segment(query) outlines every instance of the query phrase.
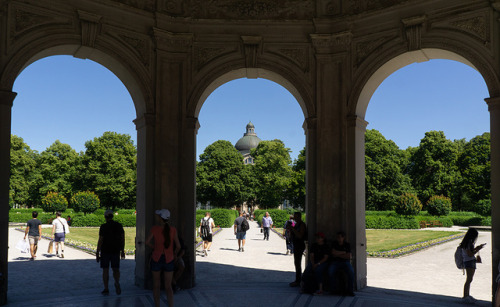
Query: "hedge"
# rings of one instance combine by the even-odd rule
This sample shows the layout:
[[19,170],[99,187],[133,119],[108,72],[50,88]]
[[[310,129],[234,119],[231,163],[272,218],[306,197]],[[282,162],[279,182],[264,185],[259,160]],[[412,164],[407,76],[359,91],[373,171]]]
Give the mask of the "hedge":
[[[278,228],[282,228],[287,220],[289,220],[290,215],[292,215],[289,210],[271,209],[267,210],[255,210],[255,219],[259,224],[260,226],[263,216],[264,218],[265,212],[269,212],[271,218],[272,218],[273,222],[273,226]],[[302,213],[302,217],[303,221],[305,219],[305,215],[303,214]]]
[[383,216],[366,216],[366,229],[420,229],[419,222],[415,217],[405,217]]

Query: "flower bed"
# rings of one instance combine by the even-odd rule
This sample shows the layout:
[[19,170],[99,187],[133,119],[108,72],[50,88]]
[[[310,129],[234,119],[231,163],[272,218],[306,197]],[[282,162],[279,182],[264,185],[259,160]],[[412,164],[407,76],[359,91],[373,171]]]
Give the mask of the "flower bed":
[[375,252],[367,252],[367,255],[370,257],[396,258],[402,256],[411,254],[431,247],[464,237],[465,233],[457,234],[446,237],[431,240],[412,244],[395,249],[389,251]]

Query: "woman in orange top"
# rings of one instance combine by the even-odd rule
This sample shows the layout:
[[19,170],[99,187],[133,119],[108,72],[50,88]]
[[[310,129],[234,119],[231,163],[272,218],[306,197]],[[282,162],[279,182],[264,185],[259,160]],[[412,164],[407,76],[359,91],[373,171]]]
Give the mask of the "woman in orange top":
[[[169,225],[170,213],[168,209],[155,210],[157,218],[158,225],[153,226],[147,239],[146,245],[153,249],[150,263],[153,276],[153,294],[156,307],[160,307],[160,288],[161,278],[160,274],[163,269],[164,273],[165,289],[169,306],[174,306],[173,290],[171,286],[174,269],[174,262],[180,246],[176,228]],[[154,238],[154,244],[150,243]]]

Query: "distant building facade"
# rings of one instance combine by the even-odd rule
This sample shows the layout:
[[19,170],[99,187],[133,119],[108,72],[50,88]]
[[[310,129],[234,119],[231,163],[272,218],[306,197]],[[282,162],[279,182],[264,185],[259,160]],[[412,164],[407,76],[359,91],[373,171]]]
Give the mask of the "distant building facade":
[[243,164],[254,164],[254,158],[250,154],[251,149],[256,148],[261,141],[255,132],[255,127],[252,122],[249,122],[246,127],[246,132],[243,137],[238,140],[235,146],[236,149],[242,154],[243,158]]

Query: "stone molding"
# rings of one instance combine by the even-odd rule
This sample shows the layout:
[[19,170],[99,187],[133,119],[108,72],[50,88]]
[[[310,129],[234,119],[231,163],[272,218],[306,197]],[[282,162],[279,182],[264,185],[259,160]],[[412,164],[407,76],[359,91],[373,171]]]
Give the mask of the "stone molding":
[[486,98],[485,100],[488,106],[488,111],[490,112],[495,111],[499,111],[500,109],[500,97],[495,97],[491,98]]
[[198,118],[192,117],[186,117],[184,121],[184,128],[188,130],[195,130],[196,135],[200,127],[200,124],[198,120]]
[[316,130],[317,128],[317,117],[313,116],[314,117],[309,117],[305,119],[303,124],[303,128],[306,132],[309,130]]
[[146,113],[139,117],[134,120],[133,121],[136,126],[136,130],[139,130],[145,127],[154,127],[155,125],[155,121],[156,117],[155,114],[151,113]]
[[187,52],[191,49],[193,42],[194,37],[193,33],[175,33],[164,30],[154,27],[153,30],[154,36],[156,43],[156,48],[162,50],[173,52]]
[[427,18],[425,15],[423,16],[418,16],[402,19],[402,22],[405,28],[405,33],[408,46],[408,51],[412,51],[421,49],[422,33],[423,26]]
[[352,33],[349,31],[345,31],[332,34],[310,34],[311,42],[315,49],[318,54],[325,54],[339,52],[345,52],[349,50],[351,44],[352,38]]
[[245,59],[245,67],[248,68],[256,68],[257,66],[257,62],[258,54],[260,53],[262,41],[262,37],[260,36],[241,36],[241,40],[242,40]]
[[368,127],[368,122],[360,117],[356,115],[350,115],[348,116],[347,117],[347,121],[348,127],[354,127],[366,131],[367,125]]
[[82,46],[93,47],[95,46],[95,42],[100,30],[100,23],[102,16],[86,12],[81,10],[77,10],[80,20],[81,28],[81,32]]
[[0,105],[8,106],[12,107],[13,106],[13,102],[17,94],[16,92],[8,91],[4,91],[0,90]]

